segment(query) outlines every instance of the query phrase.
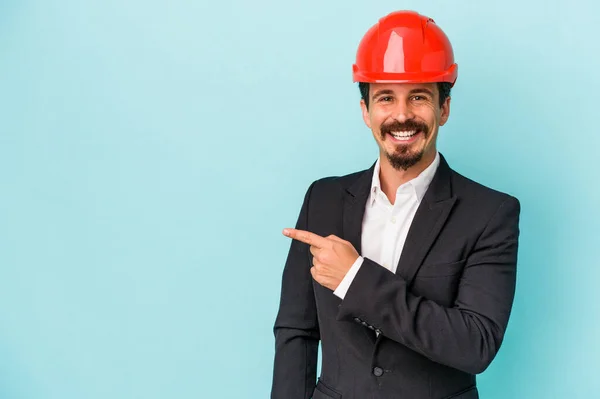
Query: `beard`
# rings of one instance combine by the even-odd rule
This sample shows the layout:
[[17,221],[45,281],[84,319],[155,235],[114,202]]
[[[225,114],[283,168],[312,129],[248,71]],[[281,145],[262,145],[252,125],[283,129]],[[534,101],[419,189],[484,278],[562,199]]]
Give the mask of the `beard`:
[[[411,149],[411,144],[395,144],[396,150],[392,153],[385,152],[386,157],[394,169],[407,171],[406,170],[415,165],[421,160],[425,152],[425,148],[415,151]],[[418,132],[417,134],[423,134],[424,138],[427,139],[431,133],[430,129],[425,123],[416,121],[411,119],[403,123],[396,121],[386,124],[382,124],[380,128],[381,137],[382,141],[386,140],[388,134],[394,131],[401,131],[414,130]]]

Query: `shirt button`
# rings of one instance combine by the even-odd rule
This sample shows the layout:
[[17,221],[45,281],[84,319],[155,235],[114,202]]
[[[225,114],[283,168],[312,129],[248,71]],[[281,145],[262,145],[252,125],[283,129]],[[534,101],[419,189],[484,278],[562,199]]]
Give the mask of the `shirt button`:
[[373,373],[376,377],[380,377],[382,376],[384,372],[382,368],[378,367],[374,367],[373,372]]
[[391,220],[391,223],[395,224],[396,223],[396,219],[394,216]]

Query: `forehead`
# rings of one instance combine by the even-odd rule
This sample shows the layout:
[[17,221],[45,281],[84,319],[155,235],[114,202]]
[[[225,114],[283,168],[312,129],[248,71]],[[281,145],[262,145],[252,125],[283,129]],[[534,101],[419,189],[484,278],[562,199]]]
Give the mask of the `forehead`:
[[418,90],[429,91],[436,95],[438,92],[437,83],[371,83],[369,89],[369,93],[370,97],[374,97],[378,93],[384,91],[387,93],[391,92],[398,95],[407,94]]

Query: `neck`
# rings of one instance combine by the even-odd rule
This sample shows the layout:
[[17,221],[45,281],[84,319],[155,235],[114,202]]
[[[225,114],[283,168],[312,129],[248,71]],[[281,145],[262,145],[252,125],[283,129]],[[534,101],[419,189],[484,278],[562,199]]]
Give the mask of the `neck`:
[[428,154],[424,154],[421,160],[416,164],[406,170],[400,169],[401,170],[394,169],[385,155],[386,154],[381,154],[380,159],[380,170],[379,177],[382,191],[385,193],[392,204],[394,204],[396,192],[399,186],[415,178],[424,171],[427,167],[431,165],[434,160],[436,155],[436,151],[432,151]]

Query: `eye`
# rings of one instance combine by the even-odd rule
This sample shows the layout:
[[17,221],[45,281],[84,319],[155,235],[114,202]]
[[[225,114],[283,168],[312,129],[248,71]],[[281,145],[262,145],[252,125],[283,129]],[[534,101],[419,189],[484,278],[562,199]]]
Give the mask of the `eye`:
[[384,96],[379,99],[380,103],[381,101],[386,102],[392,101],[392,97],[390,96]]
[[413,100],[418,101],[426,100],[427,99],[423,96],[419,95],[412,96]]

